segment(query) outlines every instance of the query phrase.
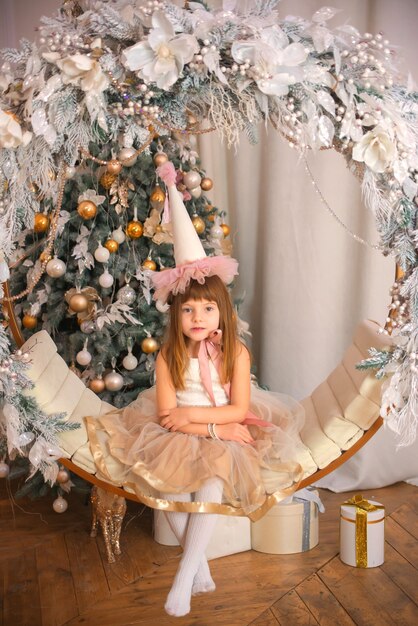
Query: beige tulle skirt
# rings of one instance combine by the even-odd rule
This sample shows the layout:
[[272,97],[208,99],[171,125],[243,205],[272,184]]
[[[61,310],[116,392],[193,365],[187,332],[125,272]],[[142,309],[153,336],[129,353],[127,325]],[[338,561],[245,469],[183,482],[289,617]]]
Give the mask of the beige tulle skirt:
[[[270,425],[248,425],[254,442],[243,445],[237,442],[220,440],[194,435],[170,432],[160,426],[156,414],[156,396],[154,387],[140,394],[138,398],[126,408],[95,417],[87,417],[86,421],[91,449],[96,464],[98,476],[134,491],[139,500],[154,508],[174,510],[215,511],[237,515],[247,515],[254,519],[259,517],[278,501],[296,489],[303,473],[300,465],[294,460],[304,449],[299,433],[304,421],[304,411],[300,404],[288,396],[270,392],[252,386],[251,411]],[[203,503],[181,503],[178,508],[160,497],[160,493],[194,493],[211,477],[218,477],[224,482],[223,503],[212,507],[199,506]]]

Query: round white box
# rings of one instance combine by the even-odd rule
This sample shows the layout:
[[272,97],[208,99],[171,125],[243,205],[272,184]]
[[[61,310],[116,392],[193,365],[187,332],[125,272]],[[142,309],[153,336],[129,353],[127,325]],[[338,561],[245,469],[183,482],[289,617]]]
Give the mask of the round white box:
[[[385,509],[379,509],[367,513],[367,568],[372,568],[382,565],[384,561],[384,529]],[[357,567],[356,554],[356,506],[342,505],[340,517],[340,557],[341,561],[353,567]],[[369,501],[370,504],[381,505],[379,502]]]
[[[293,501],[274,505],[260,520],[251,523],[251,536],[252,548],[259,552],[274,554],[293,554],[303,552],[313,548],[319,543],[319,532],[318,507],[316,503],[310,500],[306,505],[302,502]],[[309,506],[309,527],[305,529],[306,519],[306,506]],[[304,542],[305,531],[307,535]]]

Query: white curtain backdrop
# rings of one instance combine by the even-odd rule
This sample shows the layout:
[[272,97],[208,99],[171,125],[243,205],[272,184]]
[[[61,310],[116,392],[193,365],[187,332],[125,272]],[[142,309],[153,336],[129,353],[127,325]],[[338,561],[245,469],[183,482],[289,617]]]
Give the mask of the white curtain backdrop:
[[[394,276],[394,262],[354,241],[327,211],[315,192],[296,154],[278,136],[272,128],[260,128],[260,143],[251,147],[244,136],[236,151],[226,149],[217,137],[207,136],[199,141],[202,164],[215,183],[210,196],[216,205],[227,210],[234,244],[234,254],[240,262],[240,273],[235,292],[237,296],[246,294],[241,316],[249,322],[253,335],[252,348],[259,380],[273,388],[301,398],[309,394],[336,364],[350,341],[355,325],[365,317],[384,322],[389,301],[388,290]],[[331,4],[342,11],[331,23],[349,22],[361,31],[383,32],[397,51],[400,67],[416,76],[418,0],[333,0]],[[347,170],[342,157],[329,151],[308,157],[319,186],[329,204],[351,230],[372,243],[377,240],[373,218],[363,206],[358,183]],[[56,0],[0,0],[2,19],[0,23],[0,47],[16,44],[21,37],[34,38],[34,30],[42,14],[50,14],[62,3]],[[284,0],[278,5],[281,17],[291,14],[309,17],[326,3],[320,0]],[[220,0],[212,0],[211,5],[220,5]]]

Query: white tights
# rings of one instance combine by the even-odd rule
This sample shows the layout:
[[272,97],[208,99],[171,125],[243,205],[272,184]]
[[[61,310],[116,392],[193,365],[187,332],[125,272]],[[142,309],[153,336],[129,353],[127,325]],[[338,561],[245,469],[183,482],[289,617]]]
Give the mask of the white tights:
[[[217,518],[217,514],[200,513],[166,512],[167,519],[172,530],[183,549],[183,554],[164,608],[168,614],[175,616],[186,615],[190,610],[190,600],[192,594],[213,591],[216,587],[211,577],[209,567],[206,559],[205,552],[213,531]],[[213,478],[205,482],[195,494],[194,501],[220,503],[222,499],[223,483],[221,479]],[[166,494],[161,494],[164,499],[186,502],[191,500],[191,494]]]

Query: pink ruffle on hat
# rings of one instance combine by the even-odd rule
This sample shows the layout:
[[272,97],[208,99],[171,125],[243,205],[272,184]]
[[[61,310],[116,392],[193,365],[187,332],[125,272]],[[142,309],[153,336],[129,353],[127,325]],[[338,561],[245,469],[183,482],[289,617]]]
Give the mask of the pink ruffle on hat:
[[184,293],[191,280],[197,280],[202,285],[207,277],[215,275],[219,276],[224,283],[229,284],[238,272],[238,262],[233,258],[226,256],[217,256],[207,257],[201,242],[181,197],[176,187],[176,171],[172,162],[167,162],[157,168],[157,174],[167,186],[174,243],[174,254],[176,267],[154,273],[152,277],[152,283],[155,288],[154,299],[165,304],[170,294]]

